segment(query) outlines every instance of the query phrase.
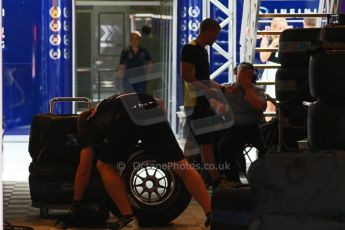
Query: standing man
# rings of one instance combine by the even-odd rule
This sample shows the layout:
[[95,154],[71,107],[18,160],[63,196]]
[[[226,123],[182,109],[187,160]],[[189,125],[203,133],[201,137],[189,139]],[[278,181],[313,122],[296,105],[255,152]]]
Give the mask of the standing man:
[[210,79],[209,68],[208,53],[205,48],[207,45],[211,46],[216,40],[220,32],[221,28],[217,22],[214,19],[208,18],[203,20],[200,26],[200,33],[198,37],[183,47],[182,51],[181,62],[182,78],[185,84],[184,106],[187,113],[187,120],[191,133],[197,142],[201,147],[201,153],[204,163],[209,165],[208,170],[211,177],[217,184],[225,182],[222,178],[218,170],[215,166],[214,141],[216,132],[214,131],[203,132],[202,134],[196,132],[191,125],[193,121],[200,120],[204,118],[215,116],[215,114],[211,106],[221,113],[226,112],[226,106],[217,100],[217,90],[221,90],[222,86],[216,82]]
[[116,71],[118,73],[118,77],[122,78],[122,84],[123,88],[122,90],[127,93],[132,92],[137,92],[146,93],[146,84],[147,82],[146,75],[151,73],[151,57],[147,50],[140,46],[140,42],[141,34],[135,31],[130,34],[130,47],[123,49],[121,54],[120,61],[119,65],[117,66]]

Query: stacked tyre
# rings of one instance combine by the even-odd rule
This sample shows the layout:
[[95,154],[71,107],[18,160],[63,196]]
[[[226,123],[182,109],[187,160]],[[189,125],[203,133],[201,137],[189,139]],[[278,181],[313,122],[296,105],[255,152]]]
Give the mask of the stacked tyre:
[[320,28],[303,29],[297,28],[299,29],[290,29],[283,31],[280,37],[279,48],[279,57],[281,65],[276,74],[276,99],[279,103],[279,109],[282,115],[283,121],[283,131],[282,135],[283,147],[288,150],[295,149],[298,147],[297,141],[307,137],[307,111],[303,106],[303,101],[312,101],[314,100],[310,93],[309,86],[309,64],[310,52],[312,48],[317,41],[320,32]]
[[342,69],[345,65],[345,26],[332,26],[323,28],[321,34],[321,45],[319,51],[311,56],[310,63],[310,88],[312,96],[313,96],[319,100],[310,107],[308,114],[308,137],[310,146],[315,149],[326,149],[330,148],[334,149],[345,150],[345,73]]

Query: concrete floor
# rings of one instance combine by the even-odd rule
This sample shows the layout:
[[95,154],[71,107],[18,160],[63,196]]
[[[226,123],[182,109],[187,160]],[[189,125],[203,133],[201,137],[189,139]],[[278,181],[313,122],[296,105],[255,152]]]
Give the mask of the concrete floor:
[[[12,225],[28,226],[38,230],[59,229],[54,224],[61,215],[66,214],[66,211],[56,210],[50,210],[48,216],[44,218],[40,218],[39,209],[31,207],[31,200],[29,190],[29,186],[27,182],[21,182],[7,181],[3,183],[4,205],[4,219]],[[203,211],[196,201],[192,200],[185,212],[176,219],[168,226],[153,228],[140,228],[136,222],[132,223],[124,229],[143,229],[150,230],[152,229],[161,230],[165,229],[170,230],[196,230],[209,229],[204,227],[205,217]],[[71,229],[102,229],[95,227],[80,227],[78,228],[68,228]]]

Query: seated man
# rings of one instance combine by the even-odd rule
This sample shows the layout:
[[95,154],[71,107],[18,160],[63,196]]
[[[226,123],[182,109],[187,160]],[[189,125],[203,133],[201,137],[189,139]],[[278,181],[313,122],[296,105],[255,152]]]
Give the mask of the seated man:
[[226,178],[232,181],[240,183],[239,172],[245,168],[245,159],[243,153],[245,144],[251,143],[259,150],[259,154],[264,153],[264,147],[262,142],[258,124],[263,122],[263,113],[266,108],[266,101],[264,95],[264,90],[255,85],[257,78],[254,67],[251,63],[243,62],[235,68],[234,73],[236,76],[236,83],[226,86],[226,96],[229,104],[235,116],[234,125],[223,132],[219,139],[217,146],[218,150],[217,151],[223,161],[228,163],[230,166],[230,170],[225,171]]
[[122,216],[118,217],[118,221],[109,224],[108,229],[121,229],[133,220],[133,213],[125,186],[119,173],[114,169],[114,165],[118,162],[126,162],[133,149],[140,139],[143,142],[144,146],[159,162],[164,163],[175,162],[173,170],[182,180],[187,189],[201,205],[207,217],[205,225],[209,225],[209,221],[211,206],[211,202],[204,183],[202,179],[195,169],[184,159],[183,154],[165,117],[165,112],[153,98],[147,95],[139,93],[132,93],[128,94],[116,95],[102,101],[95,110],[85,112],[80,115],[78,121],[79,130],[82,136],[82,149],[80,155],[80,162],[75,179],[75,190],[72,205],[70,211],[72,215],[78,211],[78,207],[88,183],[92,168],[93,157],[97,159],[96,165],[101,177],[106,190],[119,209]]

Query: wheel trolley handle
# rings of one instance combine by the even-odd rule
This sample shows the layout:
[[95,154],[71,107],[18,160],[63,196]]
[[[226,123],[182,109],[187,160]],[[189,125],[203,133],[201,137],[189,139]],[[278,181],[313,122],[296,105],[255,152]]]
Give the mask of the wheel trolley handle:
[[90,99],[86,97],[54,97],[56,98],[52,98],[49,102],[49,114],[53,114],[54,106],[55,103],[58,102],[84,102],[88,104],[88,108],[89,110],[91,109],[91,105],[92,103],[91,99]]

